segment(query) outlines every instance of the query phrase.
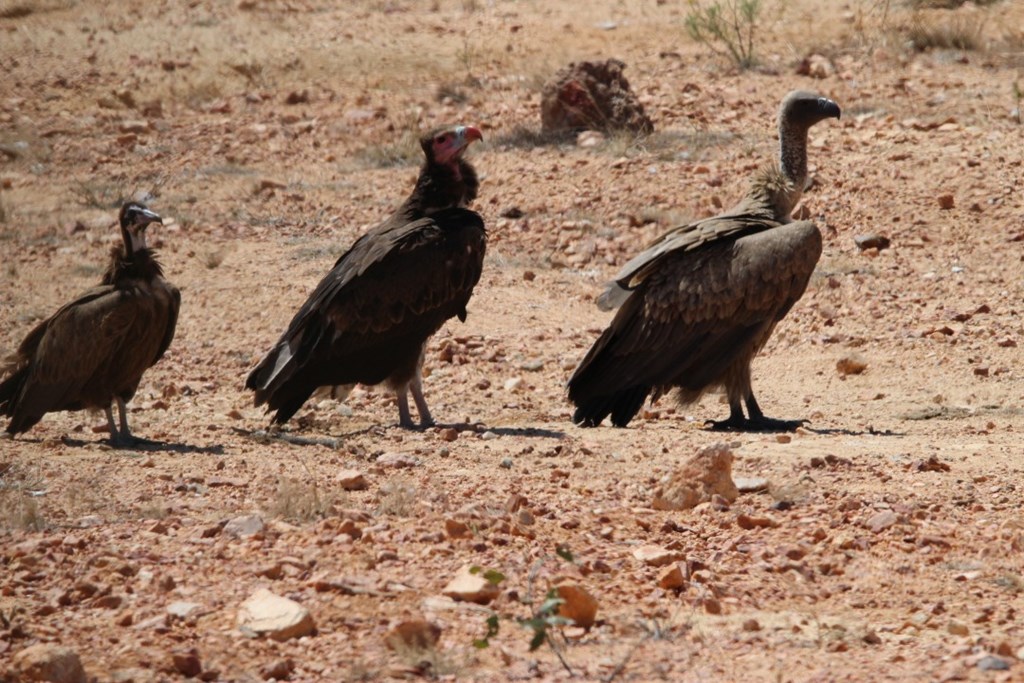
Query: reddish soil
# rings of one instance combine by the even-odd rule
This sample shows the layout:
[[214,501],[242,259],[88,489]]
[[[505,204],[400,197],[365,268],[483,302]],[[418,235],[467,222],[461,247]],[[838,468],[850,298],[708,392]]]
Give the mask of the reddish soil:
[[[54,413],[17,440],[0,441],[0,680],[18,680],[14,656],[38,642],[75,649],[92,681],[169,680],[197,671],[204,680],[373,680],[419,676],[455,680],[585,680],[1021,680],[1024,676],[1024,460],[1020,345],[1024,343],[1024,207],[1019,85],[1024,83],[1024,3],[929,11],[865,0],[769,4],[758,35],[760,68],[740,73],[685,35],[685,2],[577,3],[267,0],[167,2],[0,1],[0,349],[12,350],[34,323],[98,280],[112,241],[118,201],[138,196],[171,221],[154,233],[169,279],[183,290],[178,333],[166,357],[146,374],[129,414],[134,431],[161,444],[113,451],[90,413]],[[741,194],[750,173],[775,152],[773,112],[791,88],[814,89],[838,101],[844,114],[811,130],[812,185],[802,205],[825,235],[825,251],[810,287],[754,364],[754,387],[769,416],[809,420],[794,436],[730,434],[734,476],[767,478],[768,491],[674,513],[652,509],[653,492],[682,461],[724,437],[701,426],[727,412],[717,395],[682,410],[664,398],[625,429],[580,429],[570,424],[563,383],[610,317],[593,304],[604,282],[651,238],[687,217],[709,215]],[[285,432],[308,445],[258,437],[268,421],[242,387],[244,378],[341,251],[405,197],[417,170],[416,132],[442,122],[475,123],[486,135],[471,156],[483,179],[477,205],[491,232],[487,261],[465,324],[451,322],[429,343],[425,392],[439,427],[421,432],[399,430],[394,399],[385,390],[358,388],[345,402],[310,401]],[[592,147],[538,140],[540,86],[569,60],[617,57],[658,130],[650,139],[613,135]],[[315,634],[280,642],[248,636],[236,623],[240,605],[261,587],[303,604],[315,619]],[[594,627],[553,627],[551,643],[529,651],[532,632],[516,623],[538,609],[550,584],[561,579],[583,585],[600,603]],[[501,572],[500,595],[486,606],[450,602],[441,591],[465,564]],[[388,649],[384,636],[396,623],[421,617],[441,628],[433,647]],[[667,590],[633,551],[646,544],[675,552],[684,585]],[[944,32],[975,39],[974,49],[914,49],[908,39]],[[264,521],[256,535],[235,537],[222,523],[254,512]],[[889,236],[888,249],[860,251],[855,236]],[[474,648],[493,613],[501,627],[486,649]],[[368,487],[345,491],[340,471],[362,472]],[[186,617],[169,616],[167,606],[184,600],[201,606]],[[817,53],[818,75],[797,74],[802,58]]]

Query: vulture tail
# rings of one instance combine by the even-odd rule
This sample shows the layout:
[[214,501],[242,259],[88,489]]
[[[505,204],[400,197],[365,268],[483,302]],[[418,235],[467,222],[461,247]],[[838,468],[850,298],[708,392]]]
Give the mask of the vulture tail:
[[283,423],[293,416],[318,386],[308,378],[303,370],[319,339],[321,329],[300,329],[296,332],[289,330],[279,342],[251,372],[246,381],[246,387],[255,392],[254,406],[267,405],[269,411],[275,411],[274,422]]
[[640,410],[650,391],[650,387],[640,386],[629,388],[612,394],[597,396],[585,399],[576,399],[577,408],[573,415],[573,422],[583,427],[597,427],[606,417],[611,416],[613,425],[617,427],[625,427]]

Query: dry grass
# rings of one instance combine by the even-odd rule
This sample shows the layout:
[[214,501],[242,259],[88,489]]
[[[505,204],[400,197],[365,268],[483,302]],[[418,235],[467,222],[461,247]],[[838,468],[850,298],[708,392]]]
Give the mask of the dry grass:
[[376,515],[381,516],[410,517],[417,511],[420,494],[414,483],[409,479],[402,477],[395,477],[382,485],[378,493]]
[[0,0],[0,19],[16,19],[38,14],[70,8],[77,4],[75,0]]
[[0,463],[0,529],[23,530],[42,530],[47,526],[36,499],[37,492],[42,491],[44,483],[40,474],[30,468],[11,462]]
[[270,512],[275,517],[289,521],[300,522],[309,522],[329,516],[337,500],[336,496],[322,494],[315,479],[301,480],[290,478],[281,478],[278,483],[276,495],[271,505]]
[[988,16],[983,12],[916,11],[911,15],[909,24],[903,31],[905,37],[917,51],[926,51],[934,49],[950,49],[972,51],[981,49],[984,45],[984,34]]

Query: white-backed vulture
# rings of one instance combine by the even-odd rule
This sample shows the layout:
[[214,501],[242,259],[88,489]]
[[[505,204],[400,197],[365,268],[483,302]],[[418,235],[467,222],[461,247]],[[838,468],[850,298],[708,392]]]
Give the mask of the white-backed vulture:
[[671,229],[623,267],[598,302],[603,309],[619,308],[614,318],[575,371],[568,384],[569,399],[576,405],[573,422],[592,428],[610,415],[613,425],[626,427],[650,394],[654,400],[674,388],[682,405],[690,404],[711,388],[724,387],[730,406],[729,418],[712,424],[722,430],[790,430],[802,422],[767,419],[759,407],[751,387],[751,360],[767,341],[775,327],[804,292],[822,250],[822,236],[811,221],[791,221],[791,214],[807,184],[807,140],[809,127],[828,118],[841,117],[837,103],[809,92],[795,91],[784,97],[778,115],[780,158],[756,174],[746,195],[732,208],[719,215]]

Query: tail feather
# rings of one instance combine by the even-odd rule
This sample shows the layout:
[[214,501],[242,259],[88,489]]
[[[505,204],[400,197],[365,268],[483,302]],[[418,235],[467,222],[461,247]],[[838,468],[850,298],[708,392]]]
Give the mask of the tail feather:
[[26,365],[0,383],[0,415],[9,416],[11,419],[6,429],[7,433],[14,434],[26,431],[40,421],[42,415],[26,415],[19,411],[19,398],[30,367]]
[[637,386],[613,393],[590,397],[584,399],[580,398],[573,399],[577,406],[573,416],[573,422],[583,427],[597,427],[606,417],[611,416],[612,424],[617,427],[625,427],[640,410],[650,391],[650,387],[642,386]]

